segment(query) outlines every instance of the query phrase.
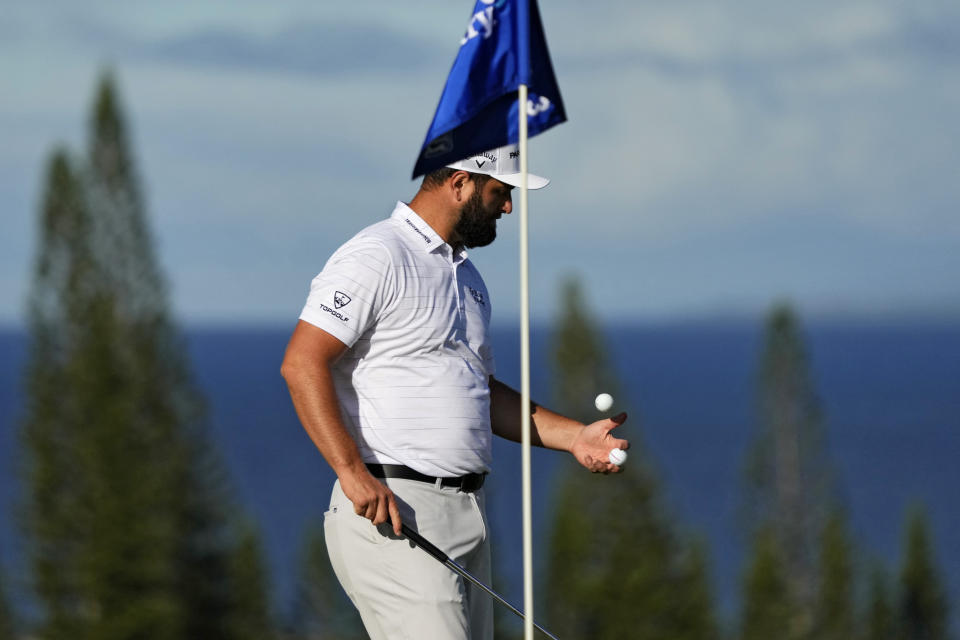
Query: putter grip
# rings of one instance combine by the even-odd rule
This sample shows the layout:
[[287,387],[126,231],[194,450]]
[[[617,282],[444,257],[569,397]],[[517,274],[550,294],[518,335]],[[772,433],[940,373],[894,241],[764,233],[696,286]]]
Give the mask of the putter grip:
[[415,531],[410,528],[405,524],[401,525],[402,532],[405,536],[430,555],[442,563],[446,563],[450,558],[441,550],[428,541]]

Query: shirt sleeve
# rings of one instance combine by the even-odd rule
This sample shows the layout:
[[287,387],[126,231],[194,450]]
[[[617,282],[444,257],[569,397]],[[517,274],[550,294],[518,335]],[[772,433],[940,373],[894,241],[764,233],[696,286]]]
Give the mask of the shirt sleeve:
[[321,272],[311,282],[310,292],[299,318],[326,331],[350,347],[372,326],[383,309],[385,300],[393,278],[389,253],[384,246],[375,242],[354,240],[341,247],[329,260]]

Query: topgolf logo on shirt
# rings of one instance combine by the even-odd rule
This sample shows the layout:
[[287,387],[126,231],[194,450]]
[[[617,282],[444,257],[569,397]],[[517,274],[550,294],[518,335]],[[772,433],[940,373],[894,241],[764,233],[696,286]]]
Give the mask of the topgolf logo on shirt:
[[492,36],[497,23],[494,17],[495,9],[499,9],[503,7],[507,0],[480,0],[481,3],[488,6],[473,15],[468,24],[467,30],[460,43],[461,47],[471,40],[481,35],[486,39]]
[[329,314],[343,322],[349,322],[350,318],[344,315],[322,303],[319,303],[319,307],[325,312]]
[[[337,290],[334,295],[334,303],[337,310],[347,305],[353,299],[345,293],[338,291]],[[318,304],[322,310],[343,322],[349,322],[350,318],[333,309],[322,303]]]

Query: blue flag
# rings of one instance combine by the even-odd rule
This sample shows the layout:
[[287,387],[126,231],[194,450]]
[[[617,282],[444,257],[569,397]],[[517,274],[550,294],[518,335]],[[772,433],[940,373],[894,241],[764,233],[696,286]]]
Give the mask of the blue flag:
[[520,84],[528,85],[528,136],[531,137],[567,120],[549,55],[536,0],[477,0],[474,10],[413,171],[414,178],[481,152],[519,142],[518,89]]

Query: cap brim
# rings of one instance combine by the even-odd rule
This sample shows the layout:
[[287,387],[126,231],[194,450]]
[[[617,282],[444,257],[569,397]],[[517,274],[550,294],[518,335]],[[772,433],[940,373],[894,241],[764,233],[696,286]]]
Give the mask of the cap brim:
[[[487,174],[504,183],[517,188],[521,187],[521,173],[497,175]],[[527,173],[528,183],[528,189],[532,190],[541,189],[549,184],[551,181],[547,178]]]

